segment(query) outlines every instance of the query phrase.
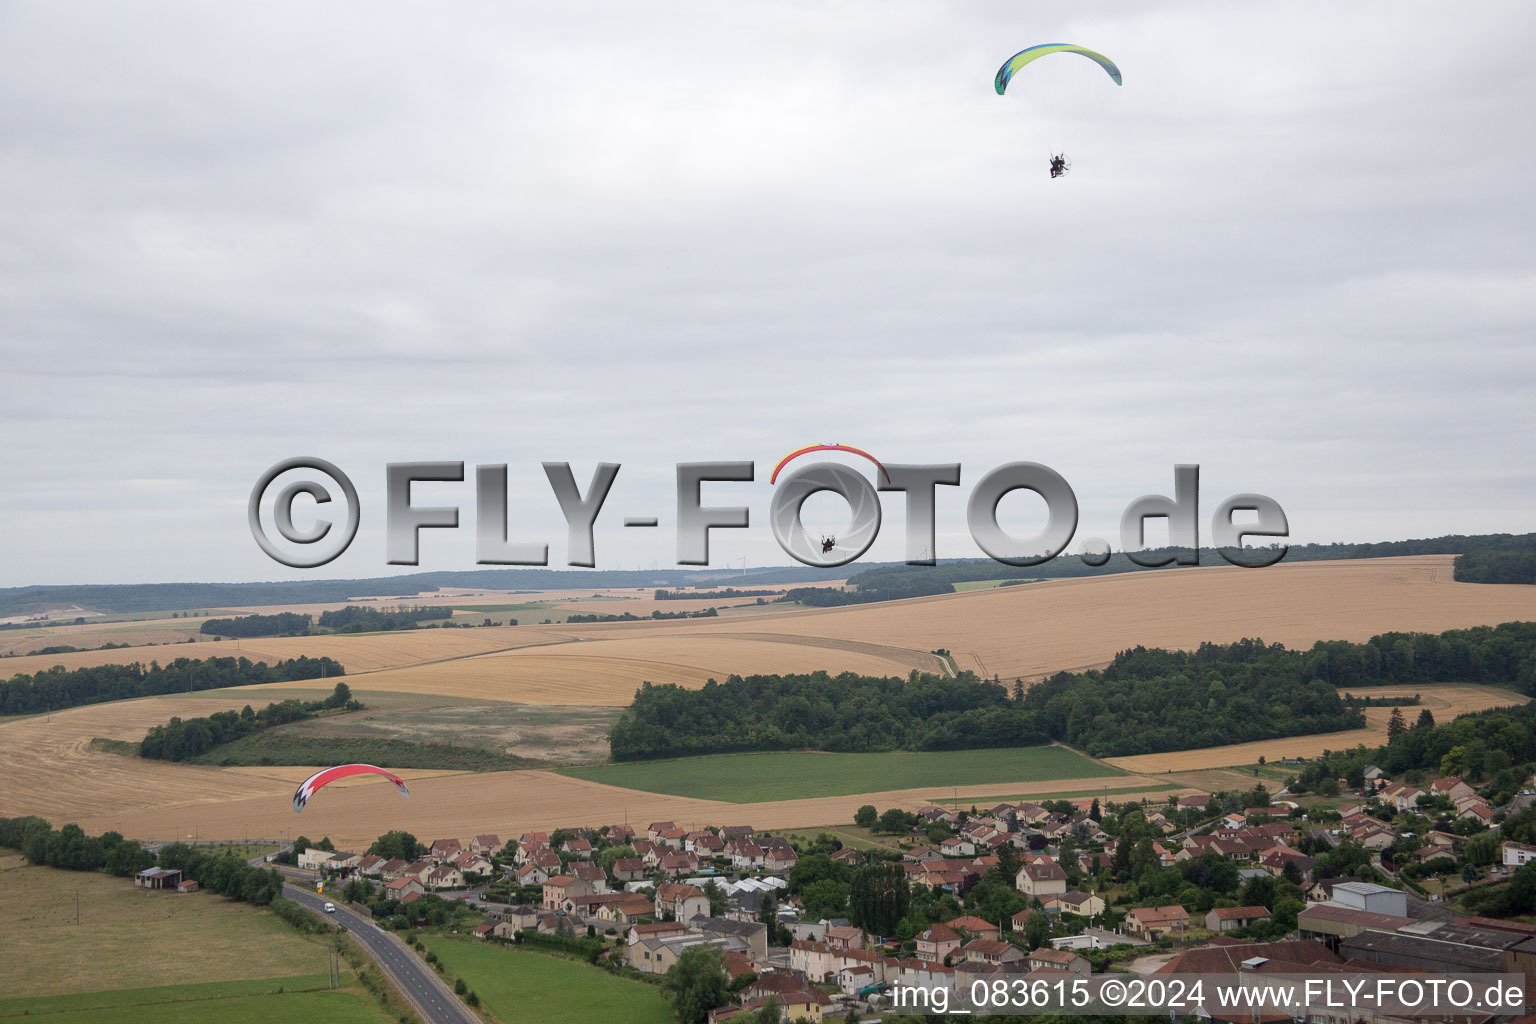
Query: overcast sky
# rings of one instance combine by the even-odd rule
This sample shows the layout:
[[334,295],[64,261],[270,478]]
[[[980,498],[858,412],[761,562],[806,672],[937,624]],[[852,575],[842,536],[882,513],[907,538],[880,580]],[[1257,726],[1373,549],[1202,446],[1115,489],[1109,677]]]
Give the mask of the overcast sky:
[[[756,459],[757,483],[713,487],[707,501],[754,506],[754,529],[715,535],[715,558],[787,564],[767,528],[768,470],[794,446],[838,439],[895,462],[962,462],[962,486],[940,496],[940,557],[978,556],[962,519],[969,486],[996,464],[1025,458],[1055,467],[1077,491],[1084,535],[1115,537],[1121,507],[1141,493],[1171,491],[1175,462],[1201,463],[1204,522],[1226,494],[1258,490],[1285,506],[1297,541],[1366,540],[1531,529],[1536,492],[1536,117],[1536,8],[1528,3],[879,3],[521,4],[0,4],[0,585],[382,575],[390,572],[382,543],[384,463],[422,458],[510,464],[513,538],[549,540],[554,566],[566,559],[563,524],[538,463],[570,460],[583,486],[597,460],[624,464],[597,531],[601,567],[673,564],[672,466],[697,459]],[[245,526],[247,494],[266,466],[301,453],[337,462],[361,489],[363,532],[338,562],[301,574],[266,559]],[[418,501],[460,503],[465,529],[424,536],[422,569],[473,568],[474,498],[470,484],[418,487]],[[1123,89],[1077,56],[1047,57],[995,95],[996,66],[1025,45],[1061,41],[1089,45],[1120,63]],[[902,515],[893,496],[875,557],[899,558]],[[1020,496],[1003,506],[1018,534],[1036,533],[1044,513]],[[660,531],[623,530],[622,516],[660,514]],[[1051,149],[1073,159],[1068,178],[1047,178]]]

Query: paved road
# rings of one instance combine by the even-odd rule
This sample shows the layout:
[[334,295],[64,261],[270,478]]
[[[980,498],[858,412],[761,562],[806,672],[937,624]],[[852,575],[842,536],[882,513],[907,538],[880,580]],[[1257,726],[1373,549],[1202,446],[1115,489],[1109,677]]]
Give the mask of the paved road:
[[[345,927],[370,954],[414,1005],[427,1024],[480,1024],[480,1019],[462,1003],[447,985],[396,936],[380,928],[367,918],[353,912],[337,902],[335,913],[327,916]],[[285,892],[286,897],[309,908],[322,911],[327,898],[308,889],[289,884]]]

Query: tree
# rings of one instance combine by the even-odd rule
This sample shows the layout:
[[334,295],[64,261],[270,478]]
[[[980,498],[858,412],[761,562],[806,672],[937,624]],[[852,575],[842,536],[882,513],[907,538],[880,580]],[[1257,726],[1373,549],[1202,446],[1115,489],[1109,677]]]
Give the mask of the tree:
[[382,835],[368,849],[368,854],[413,862],[425,849],[413,834],[395,829]]
[[726,912],[728,904],[724,894],[717,883],[712,879],[705,883],[703,891],[709,902],[709,916],[714,917],[723,917]]
[[720,950],[709,946],[694,946],[685,950],[663,977],[662,988],[672,999],[679,1024],[705,1024],[710,1011],[729,1002],[728,976]]
[[909,908],[911,896],[905,873],[898,862],[882,862],[862,866],[854,871],[850,882],[849,903],[849,915],[851,922],[873,935],[883,936],[892,934]]
[[873,830],[878,822],[878,812],[873,805],[866,804],[859,807],[855,812],[854,823],[857,827]]
[[1417,730],[1426,730],[1433,729],[1435,725],[1435,720],[1433,714],[1428,708],[1423,708],[1419,714],[1414,729]]
[[908,813],[899,808],[894,807],[887,810],[880,815],[878,821],[878,831],[891,834],[899,834],[908,830],[909,824]]
[[1091,805],[1088,813],[1088,817],[1095,822],[1102,822],[1102,812],[1098,798],[1094,798]]
[[1406,731],[1407,727],[1400,707],[1394,707],[1389,718],[1387,736],[1389,746],[1399,736]]
[[846,912],[848,904],[848,888],[837,879],[828,877],[821,879],[802,888],[799,894],[808,919],[816,920],[841,916]]

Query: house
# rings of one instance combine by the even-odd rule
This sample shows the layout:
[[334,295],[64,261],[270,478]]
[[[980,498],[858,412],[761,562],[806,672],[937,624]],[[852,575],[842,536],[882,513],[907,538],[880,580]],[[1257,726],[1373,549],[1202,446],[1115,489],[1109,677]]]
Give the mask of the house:
[[662,937],[648,936],[631,942],[626,946],[625,959],[628,965],[643,973],[652,974],[665,974],[687,949],[697,946],[708,946],[722,949],[727,945],[723,940],[699,934],[681,934]]
[[961,947],[961,938],[955,931],[943,925],[934,925],[915,936],[916,948],[916,955],[922,959],[940,962]]
[[970,857],[976,855],[976,848],[973,842],[965,837],[957,836],[943,841],[940,845],[940,853],[947,857],[957,857],[961,856]]
[[861,948],[863,944],[863,933],[862,929],[849,925],[828,925],[824,941],[833,948],[843,950]]
[[1096,895],[1077,891],[1069,891],[1058,895],[1042,898],[1041,903],[1048,910],[1053,908],[1063,912],[1085,917],[1090,917],[1103,913],[1107,907],[1104,900]]
[[1067,875],[1056,862],[1047,858],[1042,858],[1022,864],[1016,875],[1016,888],[1028,896],[1042,899],[1049,895],[1059,895],[1067,892]]
[[690,919],[687,923],[688,931],[721,938],[732,937],[744,943],[747,954],[752,957],[765,958],[768,952],[768,941],[767,926],[760,922],[741,922],[728,919],[701,916]]
[[494,834],[482,834],[474,837],[471,841],[469,847],[471,851],[489,856],[494,855],[503,845],[499,837]]
[[654,842],[659,841],[660,837],[663,832],[675,831],[677,827],[674,821],[660,821],[651,823],[647,828],[646,832],[649,839]]
[[1520,867],[1536,859],[1536,846],[1511,841],[1507,841],[1502,844],[1502,864],[1506,867]]
[[1175,805],[1180,809],[1188,809],[1203,810],[1209,803],[1211,799],[1210,794],[1196,793],[1178,797]]
[[770,871],[779,872],[785,872],[790,870],[798,863],[798,855],[787,845],[772,847],[764,851],[764,867]]
[[1230,907],[1213,909],[1205,916],[1205,927],[1212,932],[1224,932],[1235,931],[1260,921],[1269,920],[1272,914],[1264,907],[1251,906],[1249,907]]
[[1477,821],[1485,825],[1490,824],[1494,816],[1492,809],[1480,798],[1474,797],[1457,805],[1457,819],[1468,819]]
[[1432,781],[1430,791],[1433,795],[1446,797],[1454,803],[1460,799],[1477,795],[1472,787],[1458,777],[1450,776]]
[[999,937],[999,926],[993,923],[974,915],[964,915],[944,923],[948,928],[965,933],[968,937],[995,938]]
[[[742,1002],[737,1012],[754,1012],[765,1006],[771,1000],[779,1007],[783,1020],[790,1021],[806,1020],[818,1024],[823,1020],[826,1009],[831,1006],[832,1000],[824,993],[810,986],[805,977],[796,975],[793,971],[774,970],[766,972],[741,992]],[[727,1016],[711,1020],[727,1020],[731,1017]]]
[[453,865],[465,874],[488,875],[492,874],[495,869],[493,864],[484,854],[468,848],[455,856],[452,861]]
[[548,846],[533,849],[527,858],[527,862],[538,866],[553,874],[559,874],[562,869],[562,863],[558,855]]
[[664,874],[674,877],[690,875],[696,873],[700,866],[698,857],[692,853],[682,852],[672,852],[663,856],[658,865],[659,870]]
[[429,850],[429,856],[432,860],[443,861],[449,860],[464,848],[458,839],[440,839],[433,842]]
[[755,829],[749,825],[742,825],[740,826],[725,826],[720,829],[720,834],[721,838],[727,841],[734,839],[749,839],[755,835]]
[[691,885],[670,882],[659,885],[656,890],[654,900],[654,912],[657,917],[671,915],[676,921],[687,921],[695,917],[709,915],[710,909],[708,898],[700,888]]
[[134,887],[155,890],[175,890],[181,881],[182,873],[179,869],[169,869],[161,867],[152,867],[137,873],[134,877]]
[[570,856],[584,860],[592,858],[593,850],[591,842],[584,838],[571,838],[561,845],[561,850]]
[[1178,904],[1158,907],[1132,909],[1127,914],[1125,922],[1126,930],[1131,934],[1154,940],[1162,938],[1171,933],[1182,936],[1189,926],[1189,916],[1187,910]]
[[634,881],[646,879],[648,873],[643,859],[638,857],[631,858],[617,858],[612,865],[613,877],[619,881]]
[[856,865],[859,860],[859,854],[857,850],[851,847],[844,847],[831,855],[831,860],[849,865]]
[[433,862],[427,859],[419,859],[408,865],[403,872],[403,876],[412,876],[425,883],[428,875],[434,866]]
[[409,865],[406,861],[399,859],[389,859],[378,867],[378,876],[386,880],[393,880],[400,877],[406,873]]
[[654,914],[654,903],[652,897],[637,893],[618,894],[619,898],[598,912],[598,916],[611,919],[621,924],[631,924],[641,920],[651,918]]
[[329,862],[324,865],[327,870],[346,872],[356,869],[362,860],[362,855],[345,851],[337,851],[332,853]]
[[357,870],[360,874],[376,878],[381,876],[383,867],[388,861],[383,857],[376,855],[367,855],[362,858],[357,866]]
[[419,879],[413,876],[406,875],[385,883],[384,890],[385,896],[404,901],[406,896],[413,893],[418,896],[426,892],[425,887]]
[[299,868],[307,870],[320,870],[327,865],[332,855],[332,851],[320,849],[312,846],[298,855],[296,863]]
[[726,852],[731,858],[732,867],[738,870],[748,870],[764,866],[764,851],[760,846],[753,842],[746,840],[739,840],[728,844]]
[[977,938],[970,941],[961,948],[965,961],[993,964],[1011,963],[1026,959],[1026,952],[1016,945],[996,939]]
[[557,875],[548,879],[542,886],[543,894],[542,905],[550,911],[568,910],[566,904],[571,903],[574,899],[591,895],[591,888],[589,884],[570,875]]
[[667,922],[632,923],[625,933],[625,943],[633,943],[647,937],[660,937],[685,934],[687,930],[685,925],[680,922],[673,921]]
[[529,863],[516,870],[514,877],[519,885],[523,886],[542,885],[552,876],[549,870],[537,865]]
[[595,894],[607,893],[609,889],[606,875],[598,865],[584,861],[575,861],[570,864],[567,873],[589,884]]
[[459,888],[464,887],[464,879],[463,872],[450,863],[437,866],[428,871],[425,883],[430,889]]
[[1092,964],[1086,957],[1068,950],[1042,947],[1034,950],[1027,956],[1027,964],[1030,971],[1045,970],[1065,971],[1087,977],[1091,974]]

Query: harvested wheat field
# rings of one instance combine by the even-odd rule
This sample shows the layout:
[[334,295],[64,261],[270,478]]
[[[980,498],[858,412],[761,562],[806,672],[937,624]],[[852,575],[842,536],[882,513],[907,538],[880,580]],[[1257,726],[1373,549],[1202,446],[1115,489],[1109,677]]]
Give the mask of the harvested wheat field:
[[302,637],[251,638],[182,645],[77,652],[69,654],[10,658],[0,661],[0,671],[7,675],[33,672],[59,665],[74,668],[97,665],[157,661],[163,664],[180,657],[201,658],[232,656],[270,662],[302,656],[334,658],[351,674],[422,664],[545,642],[560,638],[537,627],[518,627],[428,629],[366,634],[337,634]]
[[[267,687],[245,687],[186,696],[164,696],[94,705],[0,723],[0,775],[8,781],[0,791],[0,816],[38,814],[60,824],[70,821],[126,821],[128,812],[154,806],[183,807],[233,801],[258,794],[291,791],[315,768],[281,767],[244,770],[174,763],[96,751],[89,746],[93,737],[140,741],[151,726],[163,724],[172,716],[190,718],[287,697]],[[399,774],[410,779],[445,773],[406,769]],[[238,830],[221,838],[239,837]]]
[[[1289,757],[1315,757],[1327,750],[1342,750],[1362,745],[1376,747],[1386,743],[1387,725],[1393,709],[1388,707],[1363,708],[1368,725],[1361,729],[1184,751],[1104,759],[1108,763],[1127,771],[1150,774],[1256,764],[1261,756],[1270,763]],[[1529,698],[1509,690],[1475,685],[1435,685],[1415,687],[1356,688],[1355,693],[1376,697],[1421,695],[1423,708],[1429,709],[1439,723],[1460,715],[1492,708],[1526,703]],[[1418,714],[1420,707],[1401,708],[1410,722]]]
[[[184,619],[178,618],[119,622],[94,622],[90,620],[83,624],[60,625],[38,630],[8,630],[0,633],[0,655],[26,656],[27,652],[53,646],[71,646],[87,650],[109,643],[126,644],[132,647],[184,643],[190,638],[212,640],[199,634],[202,619]],[[11,661],[0,661],[0,676],[9,676]]]
[[[291,809],[292,784],[271,782],[267,791],[216,803],[160,805],[144,800],[119,813],[79,816],[79,822],[88,832],[118,826],[127,836],[160,838],[194,830],[199,836],[284,835],[329,836],[340,849],[365,847],[384,831],[401,827],[420,837],[464,836],[479,832],[495,832],[503,836],[567,825],[595,825],[672,820],[687,828],[746,822],[760,828],[789,828],[850,821],[862,803],[919,809],[935,796],[932,788],[745,805],[625,790],[536,770],[423,778],[411,776],[411,799],[403,801],[390,785],[369,780],[347,792],[321,793],[298,816]],[[961,798],[1000,792],[1023,794],[1070,791],[1107,791],[1148,785],[1145,778],[1127,776],[1046,782],[997,782],[957,789]]]
[[[1452,580],[1453,555],[1279,564],[1268,568],[1206,567],[1149,571],[1090,578],[1052,581],[884,603],[811,610],[759,619],[737,618],[729,622],[645,623],[641,629],[694,634],[768,632],[857,641],[923,651],[948,647],[960,666],[987,676],[1037,678],[1056,671],[1106,664],[1118,651],[1137,645],[1192,649],[1204,641],[1229,642],[1249,636],[1302,648],[1320,639],[1367,640],[1371,635],[1394,630],[1431,632],[1517,620],[1536,620],[1536,587],[1458,583]],[[599,625],[579,628],[601,633],[637,627]]]
[[[422,693],[533,704],[629,705],[642,682],[671,683],[696,689],[711,678],[722,679],[731,674],[811,672],[817,670],[905,676],[913,667],[939,672],[939,659],[927,654],[812,638],[748,634],[744,636],[644,636],[548,644],[359,676],[354,685],[377,691]],[[313,688],[313,682],[278,683],[276,687]]]

